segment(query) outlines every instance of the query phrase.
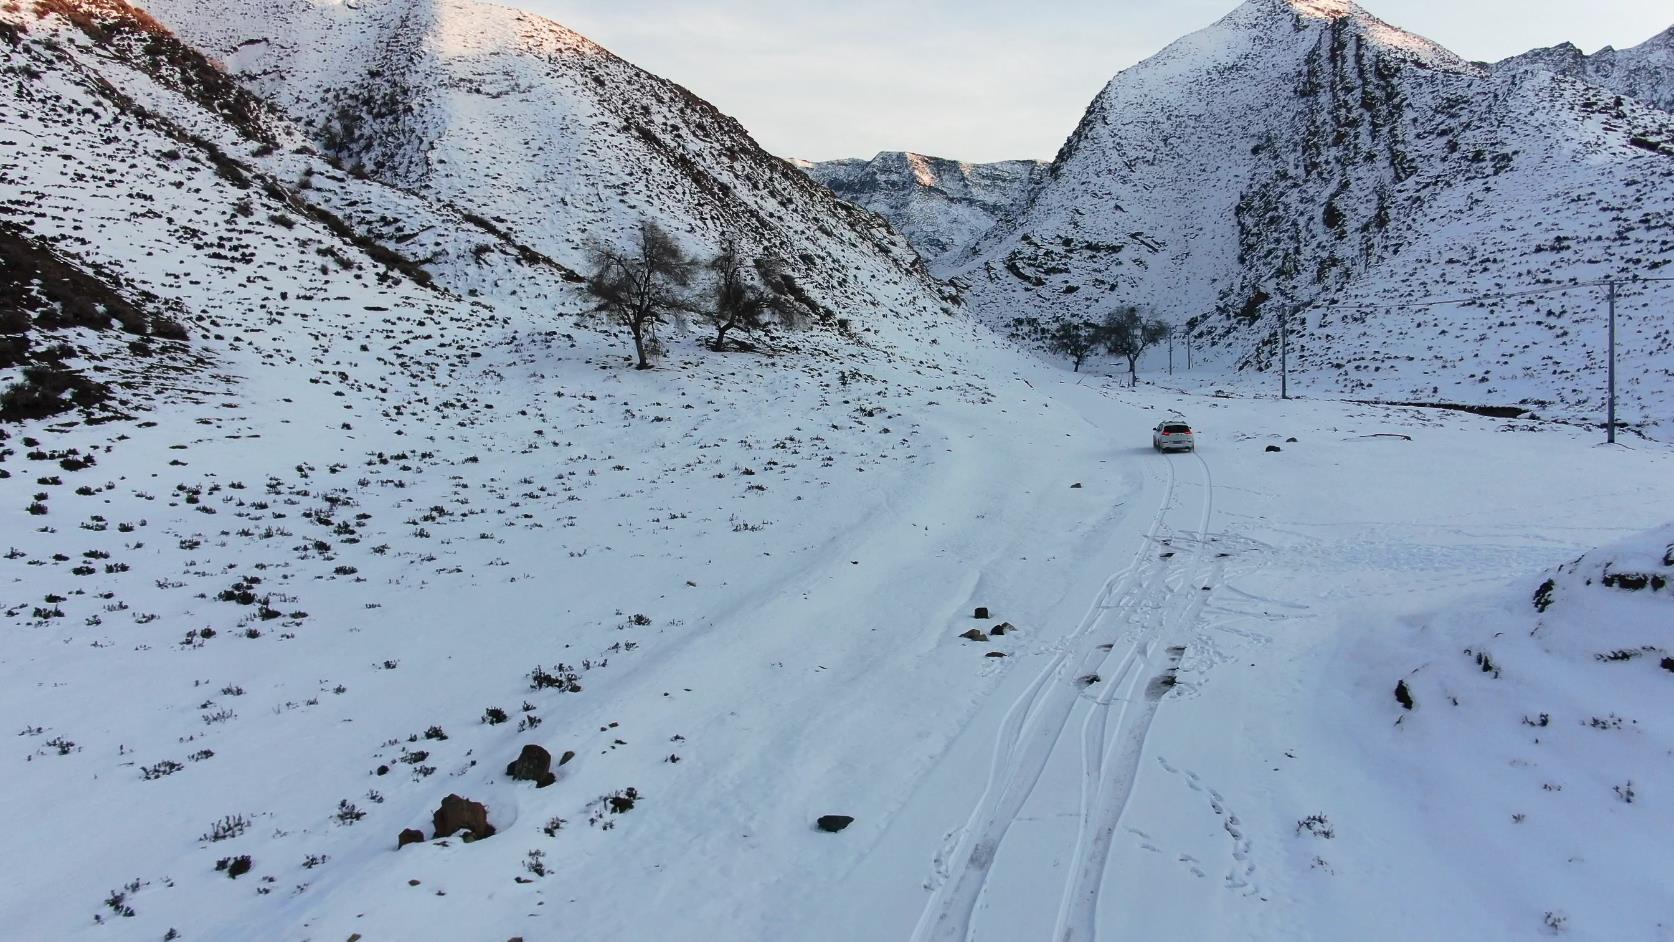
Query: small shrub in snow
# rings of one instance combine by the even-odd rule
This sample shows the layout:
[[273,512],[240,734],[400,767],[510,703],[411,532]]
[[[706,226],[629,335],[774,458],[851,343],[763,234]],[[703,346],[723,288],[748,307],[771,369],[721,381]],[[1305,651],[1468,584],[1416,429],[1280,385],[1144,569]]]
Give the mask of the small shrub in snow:
[[159,779],[172,774],[185,767],[180,763],[172,760],[165,760],[150,766],[142,767],[142,779],[147,781]]
[[496,725],[507,722],[509,718],[507,713],[504,709],[497,707],[490,707],[485,710],[483,717],[483,721],[490,725]]
[[362,811],[350,801],[344,799],[339,802],[338,810],[333,816],[339,825],[349,825],[359,821],[366,816],[366,812]]
[[238,837],[248,829],[249,823],[248,819],[242,815],[229,815],[215,822],[209,831],[199,837],[199,841],[203,843],[217,842]]
[[536,877],[545,877],[549,872],[544,863],[545,852],[538,849],[533,849],[528,852],[523,865],[525,870]]
[[1334,838],[1335,831],[1325,814],[1313,814],[1302,819],[1297,823],[1296,832],[1299,836],[1304,833],[1310,834],[1317,837],[1328,839]]

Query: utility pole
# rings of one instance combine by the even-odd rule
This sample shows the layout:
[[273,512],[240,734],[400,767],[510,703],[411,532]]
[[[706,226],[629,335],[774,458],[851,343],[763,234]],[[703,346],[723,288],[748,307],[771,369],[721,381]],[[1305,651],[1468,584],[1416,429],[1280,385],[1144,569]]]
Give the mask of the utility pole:
[[1281,399],[1288,399],[1288,319],[1290,308],[1288,305],[1281,308],[1281,327],[1280,331],[1281,347]]
[[1171,329],[1168,335],[1168,372],[1171,376],[1174,372],[1173,363],[1173,359],[1174,339],[1175,329]]
[[1616,314],[1617,282],[1612,279],[1607,282],[1608,322],[1608,386],[1607,409],[1607,442],[1614,445],[1616,441]]
[[1192,335],[1189,328],[1185,335],[1186,347],[1186,368],[1188,372],[1192,370]]

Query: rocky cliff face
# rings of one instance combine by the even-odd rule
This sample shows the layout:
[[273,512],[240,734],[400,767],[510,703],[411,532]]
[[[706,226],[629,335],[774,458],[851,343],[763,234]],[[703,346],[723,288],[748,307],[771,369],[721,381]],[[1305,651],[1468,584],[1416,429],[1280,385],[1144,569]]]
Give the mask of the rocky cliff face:
[[905,152],[882,152],[869,160],[849,159],[820,162],[791,161],[844,200],[872,211],[885,218],[914,247],[936,273],[956,265],[975,242],[1000,221],[1015,214],[1044,175],[1045,165],[1039,161],[1020,160],[975,164]]

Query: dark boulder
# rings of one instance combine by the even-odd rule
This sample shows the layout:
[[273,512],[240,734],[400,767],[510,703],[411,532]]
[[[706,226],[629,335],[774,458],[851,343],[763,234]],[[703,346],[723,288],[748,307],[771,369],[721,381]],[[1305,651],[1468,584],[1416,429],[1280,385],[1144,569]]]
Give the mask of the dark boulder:
[[1003,622],[993,628],[989,632],[991,636],[1002,636],[1010,632],[1015,630],[1015,626],[1008,622]]
[[840,832],[850,825],[854,820],[853,816],[841,815],[824,815],[817,819],[816,824],[821,831],[833,833]]
[[538,787],[545,787],[556,782],[556,775],[551,770],[551,754],[541,746],[533,744],[525,744],[517,759],[507,765],[506,774],[514,780],[535,782]]
[[974,628],[962,633],[959,637],[971,641],[986,642],[989,638],[981,629]]
[[463,831],[463,839],[467,842],[488,837],[495,833],[493,826],[488,822],[487,809],[482,803],[468,800],[456,794],[451,794],[444,798],[433,818],[435,837],[441,839]]
[[981,619],[985,620],[991,617],[988,607],[976,607],[974,613],[974,617],[977,619]]
[[1267,445],[1265,451],[1269,453],[1275,453],[1280,452],[1283,450],[1277,445]]
[[415,828],[408,828],[401,831],[398,837],[398,850],[410,844],[423,843],[425,839],[422,831]]
[[1395,698],[1402,707],[1407,710],[1413,710],[1415,705],[1415,701],[1405,681],[1402,680],[1397,683],[1394,693]]

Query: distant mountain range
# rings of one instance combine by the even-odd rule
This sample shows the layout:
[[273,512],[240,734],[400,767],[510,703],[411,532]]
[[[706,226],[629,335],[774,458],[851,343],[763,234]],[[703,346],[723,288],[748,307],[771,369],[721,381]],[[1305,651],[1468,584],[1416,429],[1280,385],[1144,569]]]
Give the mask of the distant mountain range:
[[1586,54],[1571,42],[1539,49],[1503,60],[1492,67],[1496,70],[1544,70],[1582,80],[1602,88],[1635,98],[1665,110],[1674,110],[1674,26],[1642,44],[1623,50],[1606,47],[1591,55]]
[[1020,160],[973,164],[905,152],[883,152],[868,160],[850,159],[817,162],[791,161],[846,201],[875,212],[887,219],[917,249],[935,273],[958,263],[974,243],[1001,220],[1012,215],[1044,176],[1046,164],[1038,161]]

